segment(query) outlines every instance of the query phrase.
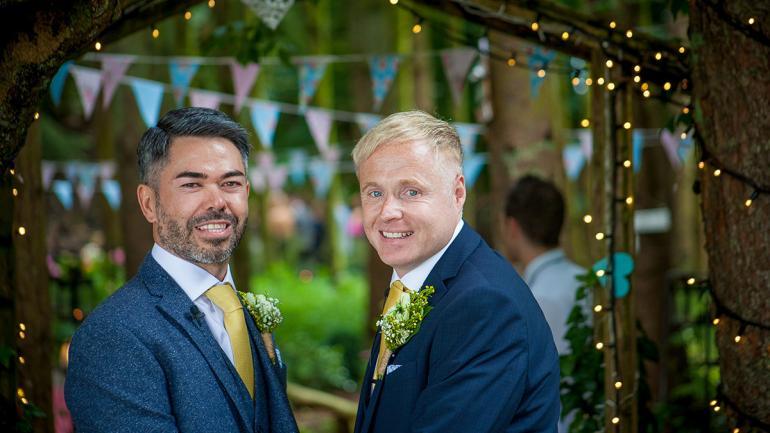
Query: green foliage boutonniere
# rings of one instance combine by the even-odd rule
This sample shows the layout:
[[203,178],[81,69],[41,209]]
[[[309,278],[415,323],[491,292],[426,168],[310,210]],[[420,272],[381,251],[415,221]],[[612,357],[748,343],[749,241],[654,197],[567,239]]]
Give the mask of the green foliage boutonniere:
[[276,359],[275,349],[272,334],[276,327],[282,323],[283,319],[282,315],[277,305],[279,303],[278,299],[269,297],[262,294],[256,294],[249,292],[239,292],[238,293],[247,310],[254,320],[256,325],[259,330],[269,356],[272,362],[275,363]]

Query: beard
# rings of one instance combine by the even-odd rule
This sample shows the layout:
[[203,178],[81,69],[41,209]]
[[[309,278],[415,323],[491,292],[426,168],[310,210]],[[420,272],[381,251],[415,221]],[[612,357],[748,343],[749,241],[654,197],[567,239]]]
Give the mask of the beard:
[[[220,264],[227,263],[242,237],[245,227],[246,219],[241,222],[236,216],[220,211],[212,211],[189,219],[183,228],[180,222],[169,217],[161,205],[158,205],[158,216],[159,220],[158,231],[159,239],[164,247],[179,257],[193,263],[206,264]],[[225,220],[233,227],[233,235],[227,238],[203,241],[205,246],[198,245],[193,238],[193,232],[196,226],[215,220]]]

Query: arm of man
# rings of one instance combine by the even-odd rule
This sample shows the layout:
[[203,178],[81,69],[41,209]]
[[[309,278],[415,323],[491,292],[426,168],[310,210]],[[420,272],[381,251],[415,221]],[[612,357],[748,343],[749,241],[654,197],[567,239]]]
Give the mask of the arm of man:
[[134,433],[143,431],[164,432],[177,432],[171,409],[164,372],[150,349],[137,338],[128,328],[115,324],[102,323],[85,323],[74,337],[70,347],[68,371],[65,386],[66,403],[71,413],[76,430],[80,433],[101,432],[127,432]]
[[[539,383],[531,385],[533,364],[547,362],[547,359],[532,359],[532,345],[546,346],[548,341],[533,341],[522,313],[510,298],[491,290],[469,290],[454,300],[442,314],[446,319],[441,323],[431,349],[431,363],[427,386],[420,395],[413,413],[412,432],[428,433],[507,432],[519,431],[536,432],[555,432],[559,409],[558,396],[558,372],[548,375]],[[543,364],[537,368],[549,368]],[[514,429],[507,429],[510,423]]]

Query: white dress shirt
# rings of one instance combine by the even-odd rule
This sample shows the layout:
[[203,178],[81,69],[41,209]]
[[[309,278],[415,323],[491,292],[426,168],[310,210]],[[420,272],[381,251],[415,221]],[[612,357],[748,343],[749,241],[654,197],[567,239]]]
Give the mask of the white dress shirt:
[[561,355],[569,352],[568,342],[565,337],[567,329],[567,320],[570,313],[575,304],[575,295],[580,283],[576,280],[576,276],[584,274],[585,270],[569,260],[561,249],[552,249],[531,261],[526,268],[524,274],[524,279],[541,308],[551,329],[558,353]]
[[207,324],[213,336],[228,358],[234,366],[233,353],[229,336],[224,326],[224,312],[203,294],[214,285],[228,283],[235,288],[229,266],[222,282],[202,268],[179,257],[165,250],[156,243],[151,250],[151,255],[182,289],[204,315]]
[[432,270],[459,233],[464,225],[464,221],[460,219],[451,238],[445,246],[435,254],[407,273],[403,276],[399,278],[395,270],[392,272],[391,285],[395,280],[400,280],[403,285],[407,288],[414,291],[418,291],[422,288],[423,284]]

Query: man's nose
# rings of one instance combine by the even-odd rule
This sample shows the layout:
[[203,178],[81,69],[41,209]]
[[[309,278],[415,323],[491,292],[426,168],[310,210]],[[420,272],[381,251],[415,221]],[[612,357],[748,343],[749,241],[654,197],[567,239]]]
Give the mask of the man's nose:
[[391,196],[385,198],[380,214],[381,218],[385,220],[389,220],[398,219],[402,217],[403,213],[402,204],[398,198]]
[[216,185],[207,189],[207,205],[208,209],[223,210],[226,206],[226,202],[224,192],[222,191]]

